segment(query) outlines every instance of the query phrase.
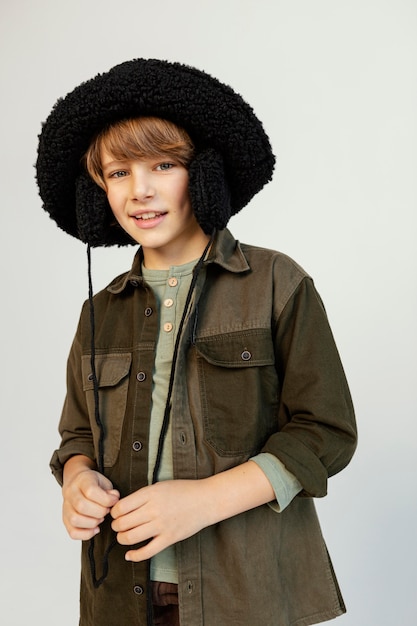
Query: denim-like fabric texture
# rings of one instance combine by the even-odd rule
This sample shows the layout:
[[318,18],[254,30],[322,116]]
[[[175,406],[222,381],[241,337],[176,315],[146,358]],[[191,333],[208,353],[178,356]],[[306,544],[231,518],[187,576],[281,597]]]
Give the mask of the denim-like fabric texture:
[[[302,492],[279,514],[266,505],[209,527],[177,545],[181,626],[255,625],[282,626],[306,626],[336,617],[345,609],[317,519],[313,498],[326,495],[328,478],[348,465],[356,446],[356,424],[347,383],[322,302],[310,277],[293,261],[279,252],[238,244],[228,231],[221,231],[217,237],[196,287],[194,303],[181,340],[171,411],[174,477],[196,480],[230,468],[263,451],[275,455],[302,484]],[[95,296],[96,340],[102,417],[106,425],[105,446],[105,472],[124,496],[147,484],[147,448],[156,334],[159,327],[153,293],[141,276],[140,250],[131,270]],[[146,624],[148,564],[125,563],[123,547],[117,545],[110,554],[108,577],[97,590],[92,585],[86,545],[83,549],[81,600],[81,626],[112,624],[138,626]],[[88,368],[82,365],[91,348],[88,304],[84,307],[68,363],[68,392],[60,424],[62,441],[51,462],[57,479],[62,480],[62,464],[74,453],[97,457],[91,408]],[[113,537],[107,522],[95,541],[96,561],[99,567],[103,553]]]

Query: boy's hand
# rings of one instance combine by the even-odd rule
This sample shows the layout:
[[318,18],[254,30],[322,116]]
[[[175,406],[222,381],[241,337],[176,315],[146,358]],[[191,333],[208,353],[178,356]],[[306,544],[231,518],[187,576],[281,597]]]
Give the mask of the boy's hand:
[[275,494],[265,474],[255,462],[249,461],[239,466],[207,478],[196,480],[175,480],[163,481],[143,488],[118,501],[110,511],[113,518],[112,527],[117,533],[118,542],[122,545],[132,545],[146,541],[149,542],[140,548],[126,552],[126,560],[138,562],[152,557],[170,545],[186,539],[206,527],[275,499]]
[[68,533],[72,539],[89,540],[99,532],[99,526],[120,497],[118,491],[114,489],[111,481],[94,469],[94,465],[89,458],[81,456],[75,456],[68,460],[64,468],[64,479],[62,491],[63,495],[63,521]]
[[199,531],[207,525],[207,519],[204,513],[205,508],[202,499],[202,481],[192,480],[170,480],[160,482],[143,488],[120,500],[111,510],[111,514],[114,519],[111,526],[117,533],[118,542],[123,545],[131,545],[145,541],[150,540],[148,544],[136,550],[126,552],[126,559],[136,562],[150,558],[170,545],[187,538]]

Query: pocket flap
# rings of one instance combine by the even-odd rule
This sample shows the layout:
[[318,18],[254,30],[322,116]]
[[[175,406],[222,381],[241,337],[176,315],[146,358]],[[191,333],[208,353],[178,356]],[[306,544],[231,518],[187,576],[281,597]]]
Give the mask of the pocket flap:
[[224,367],[235,368],[273,365],[275,361],[273,344],[270,329],[250,329],[248,330],[196,339],[195,345],[198,353],[208,362],[214,365]]
[[[96,373],[99,387],[115,386],[124,378],[129,374],[132,357],[131,353],[118,353],[110,354],[96,355],[95,359]],[[82,356],[82,367],[83,387],[84,391],[93,389],[93,384],[91,364],[91,358],[89,354]]]

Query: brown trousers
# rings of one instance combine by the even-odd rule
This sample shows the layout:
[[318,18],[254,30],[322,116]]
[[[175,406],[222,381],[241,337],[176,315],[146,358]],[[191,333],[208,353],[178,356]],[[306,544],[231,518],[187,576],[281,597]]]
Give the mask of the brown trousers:
[[172,583],[158,582],[152,582],[152,599],[154,614],[154,626],[180,626],[179,618],[178,595],[178,586]]

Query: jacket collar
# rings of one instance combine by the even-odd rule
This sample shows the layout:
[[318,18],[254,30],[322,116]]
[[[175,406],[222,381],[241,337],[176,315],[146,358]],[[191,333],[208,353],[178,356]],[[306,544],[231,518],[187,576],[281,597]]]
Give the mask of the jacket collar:
[[[207,259],[204,265],[216,264],[233,273],[242,273],[251,269],[238,241],[233,236],[227,228],[216,233],[214,243]],[[114,279],[106,289],[113,294],[118,294],[125,290],[128,284],[132,284],[136,286],[145,282],[141,270],[143,259],[143,253],[140,247],[136,254],[130,271]]]

